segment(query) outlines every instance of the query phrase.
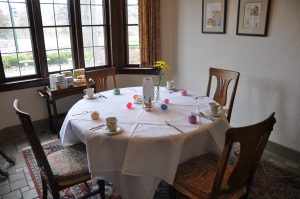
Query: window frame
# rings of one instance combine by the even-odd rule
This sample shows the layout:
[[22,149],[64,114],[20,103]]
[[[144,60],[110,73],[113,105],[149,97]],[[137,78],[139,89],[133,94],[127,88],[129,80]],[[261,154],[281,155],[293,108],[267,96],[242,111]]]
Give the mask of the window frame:
[[[81,16],[81,7],[80,0],[75,0],[77,1],[72,1],[73,3],[73,7],[74,9],[72,13],[74,17],[73,18],[76,29],[75,31],[77,36],[77,43],[74,44],[77,44],[78,56],[78,62],[77,66],[83,66],[79,68],[84,68],[86,71],[93,70],[101,68],[110,67],[111,65],[110,53],[111,49],[110,44],[110,38],[109,31],[110,31],[109,27],[108,6],[108,0],[102,0],[103,12],[103,25],[101,25],[104,29],[104,34],[105,52],[106,62],[107,64],[99,66],[90,67],[86,68],[85,66],[84,53],[83,39],[82,32],[82,27],[86,26],[87,25],[82,25]],[[91,24],[90,27],[96,26],[100,26]],[[95,4],[90,4],[93,5]]]
[[[128,68],[129,67],[136,68],[140,68],[141,64],[130,64],[129,47],[129,42],[128,27],[133,26],[137,26],[138,28],[140,24],[128,24],[128,0],[125,0],[124,3],[123,7],[124,11],[124,27],[125,41],[124,39],[125,44],[124,44],[126,48],[125,49],[125,53],[126,57],[125,58],[125,62]],[[141,47],[140,44],[139,46]]]
[[[152,68],[141,68],[140,64],[129,64],[129,60],[127,26],[127,1],[102,0],[103,6],[103,12],[104,34],[106,58],[106,65],[85,68],[84,55],[81,18],[80,5],[80,0],[68,0],[69,9],[68,9],[70,21],[70,36],[73,65],[73,69],[83,68],[87,71],[112,66],[116,68],[116,74],[155,74],[155,70]],[[33,52],[33,56],[36,66],[36,75],[25,76],[9,78],[9,82],[5,77],[4,68],[0,51],[0,92],[28,88],[49,85],[49,74],[59,72],[61,71],[49,72],[48,68],[42,20],[40,5],[40,1],[34,0],[28,0],[24,2],[26,3],[29,21],[29,28],[31,35]]]
[[[31,1],[25,1],[24,3],[26,7],[27,11],[28,19],[28,26],[30,26],[25,28],[28,29],[29,29],[31,40],[32,49],[33,57],[35,64],[36,74],[29,75],[16,77],[8,77],[10,78],[5,77],[5,72],[2,58],[2,54],[0,50],[0,84],[2,84],[8,82],[22,81],[23,80],[34,79],[39,78],[41,73],[41,69],[38,65],[37,55],[36,57],[37,51],[35,37],[36,36],[34,30],[33,32],[34,27],[33,18],[32,14],[29,10],[31,6]],[[1,28],[4,29],[18,29],[22,27],[8,27],[6,28]],[[1,91],[1,86],[0,89]]]

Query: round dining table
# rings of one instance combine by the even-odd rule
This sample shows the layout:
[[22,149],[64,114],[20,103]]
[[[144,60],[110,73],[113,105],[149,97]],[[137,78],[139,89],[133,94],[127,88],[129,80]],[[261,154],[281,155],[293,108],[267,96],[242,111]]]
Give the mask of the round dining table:
[[[77,102],[69,111],[62,126],[60,133],[62,144],[66,146],[81,142],[85,143],[86,147],[89,170],[93,178],[99,178],[104,179],[112,183],[114,187],[118,189],[122,198],[133,199],[152,199],[158,186],[159,182],[163,180],[170,184],[173,184],[178,164],[205,153],[209,153],[220,154],[223,149],[225,140],[225,133],[229,126],[228,122],[222,114],[213,121],[206,118],[196,116],[197,120],[196,124],[191,124],[188,119],[191,113],[203,113],[209,115],[209,104],[212,100],[207,97],[197,96],[188,92],[186,96],[182,96],[177,90],[169,90],[163,87],[160,88],[160,101],[153,103],[151,111],[145,111],[143,103],[134,103],[133,96],[142,95],[142,87],[131,87],[129,88],[120,88],[120,95],[114,95],[113,90],[97,93],[90,99],[85,97]],[[116,117],[118,121],[119,132],[113,134],[107,130],[105,119],[108,117]],[[99,119],[95,120],[91,119],[91,114],[96,111],[99,113]],[[164,102],[168,102],[166,111],[161,106]],[[127,105],[131,103],[132,107]]]

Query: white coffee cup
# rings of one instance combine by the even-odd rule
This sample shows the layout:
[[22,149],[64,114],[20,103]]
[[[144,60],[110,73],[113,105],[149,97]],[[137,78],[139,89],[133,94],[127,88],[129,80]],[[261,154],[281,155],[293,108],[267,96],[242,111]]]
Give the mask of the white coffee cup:
[[82,91],[87,95],[88,98],[93,98],[94,96],[94,88],[87,88]]
[[170,81],[166,81],[167,87],[166,85],[167,89],[174,89],[175,87],[175,81],[171,80]]
[[212,103],[209,103],[210,107],[210,114],[212,115],[216,115],[218,112],[218,108],[219,110],[220,105],[214,102],[210,102]]
[[106,121],[107,129],[111,132],[115,132],[117,128],[117,118],[115,117],[108,117],[107,119],[106,117]]

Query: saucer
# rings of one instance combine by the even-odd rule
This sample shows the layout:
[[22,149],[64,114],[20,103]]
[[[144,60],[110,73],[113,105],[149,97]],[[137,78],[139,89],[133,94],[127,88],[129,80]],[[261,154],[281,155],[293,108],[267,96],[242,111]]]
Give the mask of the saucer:
[[168,88],[166,85],[165,88],[170,91],[179,90],[175,88],[176,87]]
[[96,99],[97,97],[95,93],[93,96],[94,97],[89,97],[86,95],[83,96],[84,99]]
[[133,100],[133,103],[138,104],[142,104],[143,103],[142,99],[141,101],[139,101],[135,100],[137,101]]
[[116,130],[117,131],[109,131],[107,127],[105,128],[104,133],[109,135],[113,135],[118,134],[122,132],[122,128],[118,126]]

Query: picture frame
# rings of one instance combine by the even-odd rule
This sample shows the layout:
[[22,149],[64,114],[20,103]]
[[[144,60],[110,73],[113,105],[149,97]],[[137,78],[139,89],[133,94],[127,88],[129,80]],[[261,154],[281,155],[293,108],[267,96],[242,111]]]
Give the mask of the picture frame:
[[268,24],[269,13],[271,0],[239,0],[238,8],[237,25],[236,35],[253,36],[267,36]]
[[226,25],[226,7],[227,9],[226,1],[228,0],[202,0],[202,33],[220,34],[224,34],[225,33]]

